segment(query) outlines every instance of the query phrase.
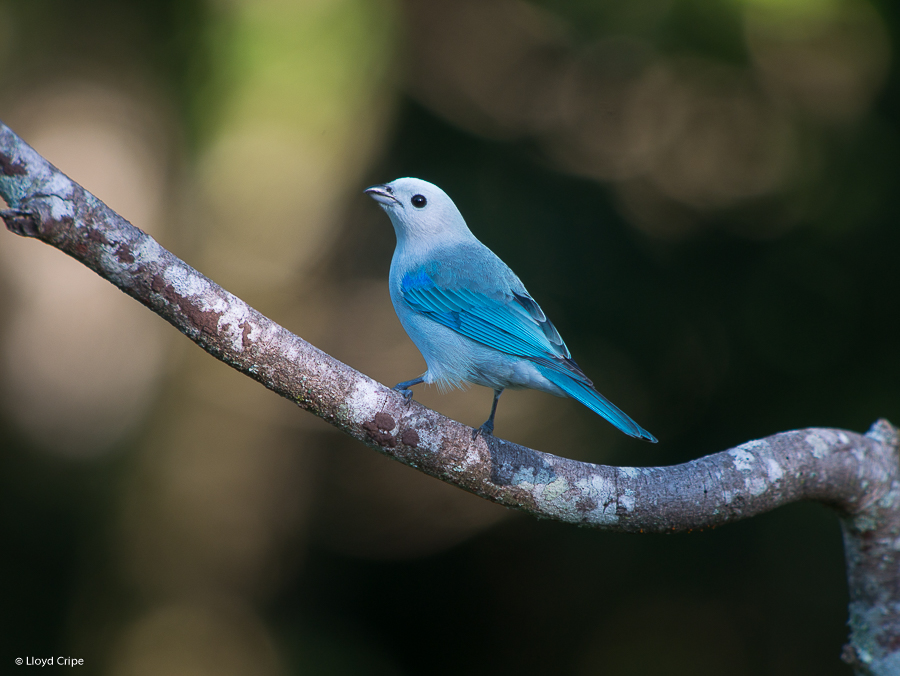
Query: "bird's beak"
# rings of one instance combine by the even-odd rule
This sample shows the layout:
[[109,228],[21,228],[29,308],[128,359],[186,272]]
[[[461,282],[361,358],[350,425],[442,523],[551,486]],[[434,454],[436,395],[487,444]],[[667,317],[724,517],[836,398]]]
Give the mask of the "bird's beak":
[[399,203],[399,200],[392,195],[392,190],[389,186],[380,184],[371,186],[363,191],[368,195],[381,204],[388,206]]

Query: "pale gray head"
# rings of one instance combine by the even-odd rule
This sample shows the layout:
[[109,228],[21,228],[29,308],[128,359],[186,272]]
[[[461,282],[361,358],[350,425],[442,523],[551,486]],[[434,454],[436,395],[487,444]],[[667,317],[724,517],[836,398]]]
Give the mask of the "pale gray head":
[[389,216],[394,226],[398,240],[438,237],[444,240],[472,236],[461,214],[451,199],[438,187],[426,181],[415,178],[400,178],[386,184],[376,185],[366,188],[365,193],[377,201]]

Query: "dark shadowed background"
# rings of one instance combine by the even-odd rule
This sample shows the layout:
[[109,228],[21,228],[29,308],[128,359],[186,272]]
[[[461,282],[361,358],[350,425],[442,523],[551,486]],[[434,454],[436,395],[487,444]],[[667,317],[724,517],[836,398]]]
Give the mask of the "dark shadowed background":
[[[530,392],[505,394],[497,417],[497,435],[558,455],[611,464],[672,464],[785,430],[820,425],[864,431],[878,416],[900,421],[897,252],[900,248],[900,81],[895,54],[900,14],[893,0],[409,0],[0,0],[0,118],[52,162],[201,272],[319,347],[390,386],[425,369],[390,307],[386,278],[395,239],[387,217],[361,191],[367,185],[409,175],[436,182],[456,201],[474,232],[518,273],[601,391],[661,439],[657,446],[631,441],[577,403]],[[31,656],[82,658],[79,674],[144,675],[344,674],[809,675],[849,674],[839,659],[848,612],[838,520],[823,506],[802,504],[711,532],[643,537],[588,531],[515,514],[388,461],[207,356],[157,317],[63,255],[37,242],[0,232],[0,665]],[[492,395],[481,387],[443,395],[418,387],[415,398],[467,424],[481,424]]]

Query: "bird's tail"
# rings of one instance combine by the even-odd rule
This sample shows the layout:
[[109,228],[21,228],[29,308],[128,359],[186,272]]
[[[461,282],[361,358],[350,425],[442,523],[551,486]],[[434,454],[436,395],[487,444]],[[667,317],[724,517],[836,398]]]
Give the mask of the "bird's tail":
[[539,369],[543,375],[570,396],[603,417],[624,433],[632,437],[643,439],[655,444],[658,440],[650,433],[640,426],[626,414],[593,388],[590,383],[585,382],[559,370],[538,365]]

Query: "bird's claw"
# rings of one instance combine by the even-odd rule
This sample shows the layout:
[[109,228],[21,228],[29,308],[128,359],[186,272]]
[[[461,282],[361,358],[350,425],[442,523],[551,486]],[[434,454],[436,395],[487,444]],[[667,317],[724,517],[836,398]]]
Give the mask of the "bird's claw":
[[404,398],[407,405],[409,404],[413,396],[413,392],[410,389],[394,387],[393,389],[401,394]]
[[489,436],[493,436],[493,425],[489,425],[486,421],[482,426],[473,430],[472,437],[473,441],[477,439],[479,435],[483,437]]

